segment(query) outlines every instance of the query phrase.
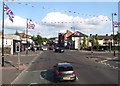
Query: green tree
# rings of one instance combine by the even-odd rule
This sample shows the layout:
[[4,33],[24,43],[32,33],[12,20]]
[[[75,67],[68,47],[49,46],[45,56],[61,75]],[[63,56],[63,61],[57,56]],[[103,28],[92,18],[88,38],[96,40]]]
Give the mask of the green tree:
[[91,39],[92,47],[92,49],[95,48],[98,50],[99,48],[98,35],[93,35]]
[[96,44],[95,44],[98,51],[99,47],[98,36],[97,34],[95,37]]
[[95,47],[96,43],[95,40],[95,36],[93,34],[92,38],[92,42],[91,40],[92,46],[93,47]]
[[118,31],[117,34],[116,34],[114,39],[116,43],[120,44],[120,33]]
[[86,46],[86,38],[84,34],[83,41],[82,47],[85,48]]
[[40,45],[44,43],[42,42],[47,42],[49,40],[47,38],[43,38],[39,35],[35,36],[37,37],[33,36],[32,35],[32,39],[35,43],[35,45]]
[[18,36],[20,35],[16,29],[15,35],[19,35]]

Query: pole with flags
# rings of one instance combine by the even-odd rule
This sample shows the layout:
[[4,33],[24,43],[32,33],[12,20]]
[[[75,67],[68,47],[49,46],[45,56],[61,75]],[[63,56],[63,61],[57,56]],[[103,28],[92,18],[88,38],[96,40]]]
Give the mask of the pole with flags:
[[28,37],[27,39],[28,35],[27,37],[28,33],[28,19],[27,17],[26,26],[26,54],[28,54]]
[[3,0],[3,4],[2,17],[2,64],[1,65],[3,68],[4,64],[4,11],[6,11],[6,13],[9,17],[10,21],[14,22],[13,21],[14,15],[12,11],[9,9],[7,5],[5,5],[4,0]]
[[32,20],[27,18],[26,25],[26,54],[28,54],[28,29],[34,29],[35,28],[35,24],[32,23]]
[[3,1],[3,6],[2,19],[2,63],[1,65],[3,68],[4,64],[4,0]]

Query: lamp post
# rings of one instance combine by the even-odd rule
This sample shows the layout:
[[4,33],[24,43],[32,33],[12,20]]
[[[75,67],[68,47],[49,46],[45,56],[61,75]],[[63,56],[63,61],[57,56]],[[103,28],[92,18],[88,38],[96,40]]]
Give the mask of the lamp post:
[[[74,39],[74,43],[72,40],[72,46],[76,45],[75,44],[75,36]],[[70,28],[74,30],[74,35],[75,33],[75,27],[72,27]],[[75,48],[75,47],[74,46],[74,48]]]
[[2,19],[2,63],[1,65],[3,68],[4,64],[4,0],[3,1],[3,6]]
[[28,54],[28,27],[29,29],[28,25],[29,27],[28,20],[31,22],[32,20],[27,18],[26,25],[26,54]]
[[114,35],[114,27],[113,16],[114,16],[118,15],[116,13],[112,13],[112,24],[113,36],[113,41],[114,53],[114,57],[115,55],[115,48]]

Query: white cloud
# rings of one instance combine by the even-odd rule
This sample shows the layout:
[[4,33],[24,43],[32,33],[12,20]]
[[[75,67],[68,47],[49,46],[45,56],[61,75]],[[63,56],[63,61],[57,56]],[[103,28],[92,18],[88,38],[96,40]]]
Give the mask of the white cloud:
[[59,32],[64,31],[64,33],[66,29],[71,30],[71,27],[75,27],[77,31],[78,30],[83,31],[87,33],[88,33],[89,30],[92,34],[92,30],[95,34],[95,32],[98,33],[96,32],[100,33],[99,32],[101,33],[101,30],[105,30],[104,31],[106,35],[108,29],[107,28],[111,26],[111,22],[109,18],[106,16],[101,15],[92,17],[90,18],[83,18],[78,16],[74,17],[75,16],[69,16],[66,14],[65,14],[58,12],[50,12],[52,13],[48,13],[42,20],[42,24],[45,26],[50,28],[50,27],[54,28],[54,31],[58,31]]
[[[69,16],[69,15],[58,12],[50,12],[52,13],[48,13],[41,21],[42,21],[41,25],[40,25],[33,21],[33,22],[35,25],[35,29],[33,30],[29,30],[29,34],[32,35],[40,34],[41,36],[49,38],[50,37],[55,37],[59,35],[57,34],[61,32],[64,33],[67,31],[65,30],[71,30],[73,32],[74,30],[70,28],[72,27],[75,27],[75,29],[80,31],[83,32],[88,35],[94,33],[98,33],[96,34],[103,33],[101,34],[105,33],[103,34],[109,33],[111,32],[110,27],[111,29],[111,22],[107,16],[100,15],[96,17],[97,16],[89,18],[84,18],[77,16],[73,17],[75,16]],[[14,18],[14,22],[13,23],[8,19],[10,18],[6,18],[5,21],[5,28],[10,29],[25,31],[26,27],[26,19],[23,18],[19,16],[15,16]]]
[[26,19],[23,18],[18,16],[15,16],[13,20],[14,22],[13,23],[9,20],[8,16],[5,20],[5,28],[11,29],[24,30],[26,27]]
[[[8,30],[10,29],[11,31],[11,29],[15,30],[19,30],[17,31],[22,32],[20,31],[25,32],[27,24],[26,25],[27,19],[25,19],[19,16],[14,16],[13,20],[13,24],[9,19],[9,17],[6,18],[4,22],[4,25],[7,31]],[[32,33],[33,31],[35,35],[35,31],[36,32],[39,30],[40,26],[36,23],[33,21],[34,25],[35,23],[35,27],[32,31],[32,29],[29,29],[30,32],[29,33],[30,35],[34,34]],[[1,24],[2,26],[2,23]]]

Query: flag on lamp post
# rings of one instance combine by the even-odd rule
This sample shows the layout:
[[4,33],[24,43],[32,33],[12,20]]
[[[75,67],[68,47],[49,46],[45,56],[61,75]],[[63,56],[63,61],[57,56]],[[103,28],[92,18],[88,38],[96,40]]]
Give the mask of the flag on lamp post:
[[120,22],[115,22],[117,21],[113,22],[113,26],[116,27],[120,27]]
[[30,20],[27,24],[27,28],[30,29],[34,29],[35,28],[35,24],[33,24]]
[[8,14],[8,16],[11,22],[12,21],[13,23],[14,14],[13,13],[5,3],[4,6],[4,12],[7,16]]

